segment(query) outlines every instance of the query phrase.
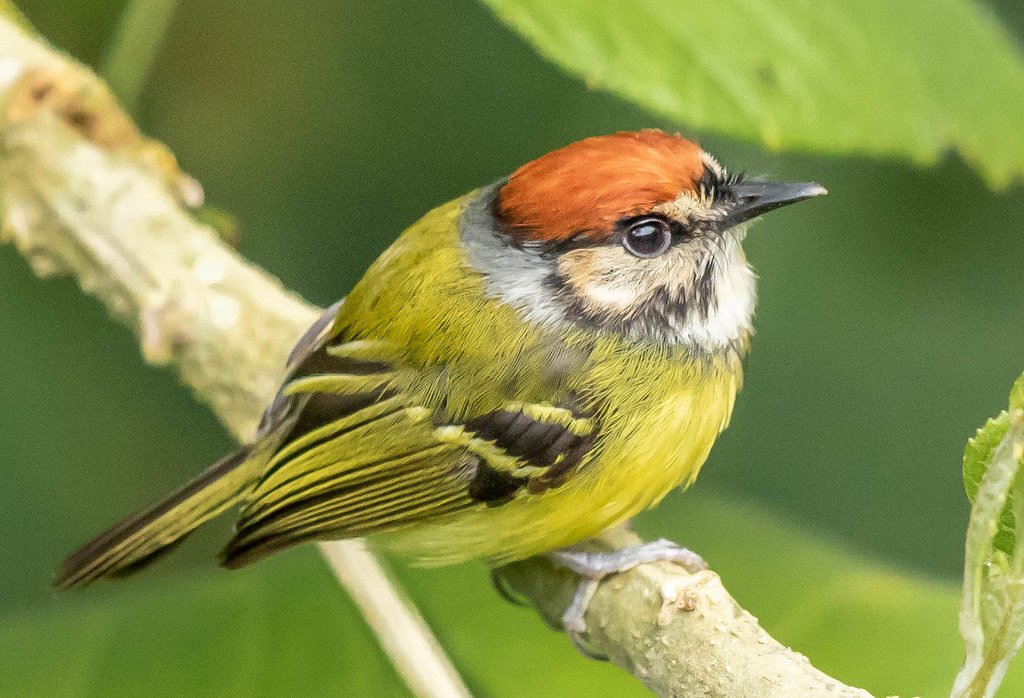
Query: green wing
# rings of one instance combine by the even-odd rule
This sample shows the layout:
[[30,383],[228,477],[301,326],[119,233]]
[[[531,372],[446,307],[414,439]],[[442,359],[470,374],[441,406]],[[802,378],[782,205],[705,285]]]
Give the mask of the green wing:
[[286,385],[273,410],[293,424],[245,502],[235,536],[222,553],[223,564],[232,568],[245,565],[283,548],[309,540],[334,539],[395,531],[424,521],[454,515],[470,507],[497,506],[565,482],[593,444],[597,430],[593,419],[573,407],[542,404],[512,405],[456,423],[441,412],[424,407],[399,388],[398,371],[403,370],[392,351],[382,343],[357,341],[338,345],[311,346],[297,360],[292,380]]

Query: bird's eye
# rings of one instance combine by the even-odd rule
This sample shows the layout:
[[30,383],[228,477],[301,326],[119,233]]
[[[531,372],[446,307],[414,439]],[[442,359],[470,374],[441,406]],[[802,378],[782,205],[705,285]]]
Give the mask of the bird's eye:
[[672,232],[670,226],[666,221],[659,218],[643,218],[631,223],[626,230],[622,243],[625,249],[634,256],[642,258],[651,258],[659,256],[668,250],[672,241]]

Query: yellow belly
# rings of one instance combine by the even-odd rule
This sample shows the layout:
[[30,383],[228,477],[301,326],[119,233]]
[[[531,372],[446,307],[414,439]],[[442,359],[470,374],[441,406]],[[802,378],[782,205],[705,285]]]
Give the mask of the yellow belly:
[[619,356],[607,362],[599,362],[590,377],[593,387],[611,406],[601,421],[601,439],[594,451],[565,484],[539,495],[522,492],[514,500],[498,506],[476,508],[427,525],[389,535],[383,541],[386,546],[425,564],[447,564],[478,557],[495,566],[570,545],[624,521],[661,500],[671,489],[694,480],[719,433],[727,426],[741,377],[739,360],[717,360],[711,365],[689,363],[652,366],[649,358],[633,362]]

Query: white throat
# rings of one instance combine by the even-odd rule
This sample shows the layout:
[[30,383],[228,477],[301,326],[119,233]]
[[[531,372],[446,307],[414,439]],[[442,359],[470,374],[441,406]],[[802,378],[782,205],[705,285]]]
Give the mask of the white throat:
[[688,313],[685,320],[675,330],[674,341],[688,346],[716,351],[739,347],[752,335],[756,296],[756,276],[747,262],[740,243],[741,236],[727,233],[724,253],[715,256],[715,267],[713,271],[714,294],[706,315],[699,313]]

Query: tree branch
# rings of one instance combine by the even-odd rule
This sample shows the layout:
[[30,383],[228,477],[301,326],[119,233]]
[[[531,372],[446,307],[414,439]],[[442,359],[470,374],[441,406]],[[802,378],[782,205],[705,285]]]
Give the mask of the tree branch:
[[[169,364],[239,439],[251,436],[261,410],[277,388],[284,359],[294,341],[316,317],[316,309],[282,288],[275,278],[245,262],[186,212],[183,204],[201,201],[199,185],[180,172],[166,148],[141,136],[96,77],[27,35],[18,25],[0,16],[0,235],[14,243],[39,275],[70,274],[138,334],[145,358],[153,364]],[[602,583],[587,612],[588,642],[661,695],[756,696],[867,696],[867,692],[848,687],[814,669],[804,657],[776,642],[731,598],[713,571],[691,575],[669,563],[646,564]],[[469,695],[420,617],[401,597],[358,541],[323,544],[320,549],[357,602],[402,675],[419,695],[446,696]],[[579,580],[540,558],[504,567],[500,574],[556,628]],[[637,542],[633,534],[615,529],[591,543],[612,549]]]
[[[202,195],[195,182],[178,170],[171,155],[159,144],[141,137],[94,75],[46,48],[0,16],[0,239],[12,240],[39,275],[69,274],[138,334],[144,356],[150,363],[174,365],[182,379],[240,440],[252,435],[263,408],[275,394],[290,347],[319,314],[317,309],[284,290],[276,279],[242,260],[182,207],[182,198],[196,204]],[[360,540],[323,543],[320,550],[358,605],[398,671],[416,695],[443,698],[470,695],[417,610],[407,602]]]

